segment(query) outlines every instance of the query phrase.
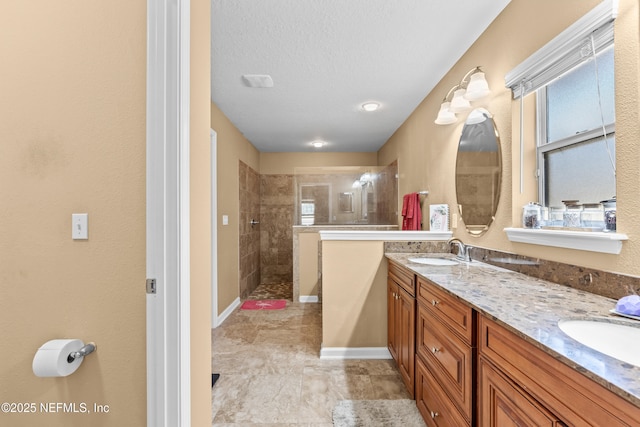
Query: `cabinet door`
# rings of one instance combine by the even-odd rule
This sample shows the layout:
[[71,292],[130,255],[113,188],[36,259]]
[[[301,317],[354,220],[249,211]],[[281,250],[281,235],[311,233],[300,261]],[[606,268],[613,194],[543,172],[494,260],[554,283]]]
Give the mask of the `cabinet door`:
[[387,295],[388,326],[388,348],[393,358],[396,362],[398,361],[397,340],[399,336],[397,329],[399,325],[397,321],[397,305],[398,285],[390,278],[388,278]]
[[482,359],[479,363],[479,382],[480,392],[479,399],[480,425],[484,427],[541,427],[545,426],[556,427],[564,425],[548,411],[541,406],[521,389],[509,380],[489,363]]
[[508,373],[509,379],[547,409],[569,425],[575,426],[638,427],[640,418],[640,408],[616,395],[611,391],[585,376],[579,371],[566,365],[492,320],[482,316],[479,322],[479,352],[483,359],[489,362],[503,373]]
[[415,340],[415,299],[404,290],[400,288],[397,308],[398,312],[399,334],[397,338],[398,366],[403,380],[412,398],[414,397],[414,384]]

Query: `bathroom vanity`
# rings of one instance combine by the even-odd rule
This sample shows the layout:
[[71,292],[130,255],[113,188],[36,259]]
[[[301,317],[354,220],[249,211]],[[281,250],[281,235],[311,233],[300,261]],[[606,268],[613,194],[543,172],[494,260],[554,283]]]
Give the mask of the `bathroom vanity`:
[[[615,304],[614,300],[527,276],[477,261],[440,266],[423,265],[408,261],[417,255],[386,253],[393,276],[413,277],[416,285],[415,372],[414,390],[410,390],[428,426],[459,426],[468,425],[491,426],[519,425],[542,426],[636,426],[640,417],[640,368],[598,352],[574,340],[559,329],[558,321],[580,318],[638,326],[637,321],[621,318],[608,313]],[[423,257],[453,257],[449,255],[424,253]]]

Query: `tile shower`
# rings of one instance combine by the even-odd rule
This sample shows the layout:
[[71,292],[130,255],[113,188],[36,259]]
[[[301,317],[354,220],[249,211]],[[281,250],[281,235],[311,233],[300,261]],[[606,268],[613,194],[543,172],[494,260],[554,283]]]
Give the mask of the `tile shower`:
[[[294,203],[293,186],[293,175],[261,175],[243,162],[239,162],[239,204],[240,208],[239,231],[239,245],[240,263],[239,267],[240,299],[246,299],[260,284],[271,283],[292,283],[292,232]],[[251,227],[251,219],[260,223]]]
[[[239,165],[239,211],[240,299],[246,299],[260,284],[293,283],[293,225],[301,225],[301,199],[314,201],[315,223],[327,226],[397,224],[398,213],[397,162],[385,167],[296,168],[295,174],[261,174],[240,160]],[[258,225],[250,226],[251,219],[259,221]]]
[[260,177],[257,172],[241,161],[239,167],[239,270],[239,290],[240,298],[245,299],[261,283],[260,270],[260,224],[251,226],[251,220],[260,221]]

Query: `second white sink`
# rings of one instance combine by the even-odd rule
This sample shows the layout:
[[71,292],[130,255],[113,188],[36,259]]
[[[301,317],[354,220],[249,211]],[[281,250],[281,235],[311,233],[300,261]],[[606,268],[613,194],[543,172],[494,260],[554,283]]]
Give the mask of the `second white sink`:
[[458,264],[458,262],[454,260],[446,258],[442,258],[418,257],[408,258],[408,261],[411,262],[421,264],[437,266],[449,266]]
[[640,366],[640,327],[633,326],[594,320],[560,320],[558,325],[563,332],[577,341],[593,349],[612,357],[636,366]]

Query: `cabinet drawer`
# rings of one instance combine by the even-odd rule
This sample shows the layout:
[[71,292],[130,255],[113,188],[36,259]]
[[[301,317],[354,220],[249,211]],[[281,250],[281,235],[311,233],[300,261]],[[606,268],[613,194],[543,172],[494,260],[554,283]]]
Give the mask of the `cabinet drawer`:
[[469,344],[475,346],[474,338],[473,312],[472,308],[462,303],[435,285],[424,279],[418,277],[417,290],[417,300],[436,317],[458,334]]
[[416,404],[423,418],[428,426],[449,427],[456,427],[469,426],[470,422],[466,420],[458,411],[454,405],[446,398],[446,395],[439,385],[437,380],[433,377],[422,361],[419,356],[416,360]]
[[411,296],[415,297],[415,276],[412,272],[401,266],[392,261],[389,261],[388,266],[388,275],[400,286],[408,292]]
[[481,358],[478,365],[479,375],[479,414],[480,418],[479,425],[488,427],[515,426],[522,426],[557,427],[563,425],[557,418],[529,396],[518,386],[497,370],[488,362]]
[[473,349],[447,328],[426,308],[419,305],[416,333],[416,343],[417,353],[423,360],[425,365],[432,374],[464,416],[470,420],[472,416],[473,394]]

